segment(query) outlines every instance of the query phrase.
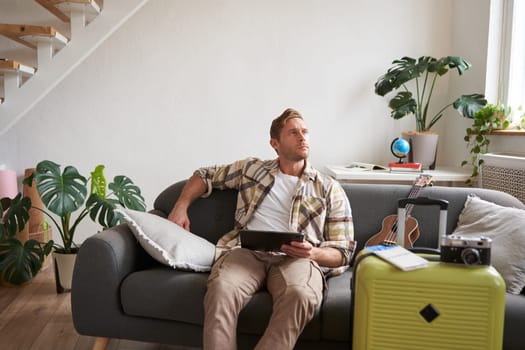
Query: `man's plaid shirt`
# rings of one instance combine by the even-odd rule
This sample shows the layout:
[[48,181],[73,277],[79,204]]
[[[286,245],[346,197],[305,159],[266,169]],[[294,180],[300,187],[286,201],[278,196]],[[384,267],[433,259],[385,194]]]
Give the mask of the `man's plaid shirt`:
[[[320,247],[333,247],[339,249],[343,256],[343,262],[339,268],[322,268],[326,275],[338,275],[347,269],[355,247],[355,242],[353,238],[353,225],[350,206],[344,190],[336,181],[319,173],[308,162],[298,182],[290,213],[290,226],[294,231],[304,233],[307,240],[315,246]],[[245,228],[254,213],[270,190],[274,183],[275,176],[279,168],[278,159],[264,161],[254,158],[249,158],[228,165],[200,168],[195,173],[207,184],[208,190],[204,197],[208,196],[214,189],[238,189],[238,194],[234,230],[221,237],[217,245],[217,257],[225,250],[240,245],[238,231]]]

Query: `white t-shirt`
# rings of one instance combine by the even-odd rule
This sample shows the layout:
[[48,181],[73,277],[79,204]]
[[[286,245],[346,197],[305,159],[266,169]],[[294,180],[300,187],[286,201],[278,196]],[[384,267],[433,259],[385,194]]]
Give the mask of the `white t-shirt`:
[[283,231],[291,231],[290,224],[290,217],[291,213],[293,196],[295,192],[299,177],[284,174],[279,170],[275,178],[275,182],[270,191],[265,198],[248,223],[246,227],[250,230]]

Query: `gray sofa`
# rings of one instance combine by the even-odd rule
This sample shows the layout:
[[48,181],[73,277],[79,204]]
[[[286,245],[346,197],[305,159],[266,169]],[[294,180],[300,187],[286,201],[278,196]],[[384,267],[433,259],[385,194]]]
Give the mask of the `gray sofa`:
[[[178,271],[159,264],[146,254],[126,225],[120,225],[90,237],[83,244],[78,255],[74,272],[71,296],[73,320],[77,331],[83,335],[200,347],[203,317],[203,301],[208,273],[202,273]],[[350,282],[352,275],[351,270],[343,274],[329,279],[324,301],[313,319],[304,330],[297,344],[296,349],[348,349],[351,345]],[[407,197],[411,187],[407,185],[343,184],[344,188],[350,201],[353,213],[355,233],[359,251],[369,236],[380,231],[382,219],[387,215],[396,213],[398,199]],[[233,226],[233,214],[236,202],[236,191],[215,191],[209,198],[197,200],[189,209],[193,232],[214,242]],[[419,195],[449,200],[447,234],[453,230],[468,194],[473,193],[484,199],[509,207],[525,208],[519,200],[505,193],[475,188],[436,187],[426,187]],[[252,349],[264,329],[271,314],[271,296],[265,291],[258,292],[240,314],[238,329],[238,343],[240,349]],[[525,294],[517,295],[507,294],[504,333],[504,350],[525,349]],[[416,207],[413,212],[419,223],[422,234],[415,246],[437,247],[438,207]],[[159,195],[154,204],[154,212],[165,217],[169,213],[185,182],[173,184]]]

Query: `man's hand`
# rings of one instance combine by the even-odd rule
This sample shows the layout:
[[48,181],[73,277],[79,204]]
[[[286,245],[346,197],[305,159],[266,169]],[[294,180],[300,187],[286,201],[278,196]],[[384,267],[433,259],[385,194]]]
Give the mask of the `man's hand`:
[[193,175],[188,181],[184,187],[181,194],[178,199],[173,208],[168,216],[169,220],[177,224],[186,230],[190,231],[190,221],[188,216],[187,211],[191,203],[197,198],[205,193],[207,186],[199,176]]
[[175,206],[172,210],[168,216],[168,220],[169,220],[175,223],[183,228],[188,231],[190,230],[190,221],[186,209],[179,209],[179,207]]
[[284,243],[281,247],[281,251],[294,258],[308,258],[318,263],[319,265],[327,267],[336,267],[341,266],[343,259],[342,253],[338,249],[330,247],[315,247],[309,242],[305,240],[304,242],[291,241],[289,245]]
[[314,260],[314,246],[306,240],[302,242],[294,241],[289,242],[292,244],[283,244],[281,247],[281,251],[292,257],[297,258],[308,258]]

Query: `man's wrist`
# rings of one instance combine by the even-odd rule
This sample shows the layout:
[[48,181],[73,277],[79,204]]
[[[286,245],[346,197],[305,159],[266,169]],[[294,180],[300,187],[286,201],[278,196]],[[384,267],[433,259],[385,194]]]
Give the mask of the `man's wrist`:
[[182,198],[178,198],[180,199],[175,203],[173,210],[174,211],[179,211],[183,210],[186,211],[189,207],[190,202],[187,200]]

